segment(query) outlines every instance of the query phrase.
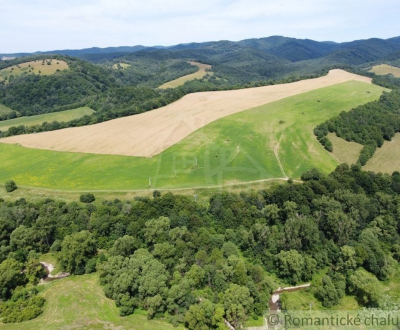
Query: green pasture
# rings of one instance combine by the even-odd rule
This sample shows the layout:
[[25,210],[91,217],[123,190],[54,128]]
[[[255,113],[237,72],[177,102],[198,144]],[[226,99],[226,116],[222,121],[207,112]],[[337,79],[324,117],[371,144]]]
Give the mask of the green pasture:
[[63,190],[130,190],[141,189],[206,187],[269,179],[289,177],[296,179],[306,170],[316,167],[325,172],[331,172],[339,163],[334,156],[322,147],[313,135],[313,130],[316,125],[330,118],[361,104],[377,99],[384,89],[374,85],[354,81],[316,90],[245,111],[216,121],[191,134],[185,139],[156,156],[149,158],[60,152],[25,148],[17,145],[0,144],[0,183],[13,178],[19,185],[30,187],[39,187]]
[[0,104],[0,115],[7,114],[12,111],[12,109],[2,104]]
[[40,125],[45,122],[49,123],[55,121],[62,122],[66,122],[75,119],[83,117],[83,116],[92,114],[95,111],[87,107],[83,107],[75,109],[68,110],[52,113],[43,114],[34,116],[25,117],[21,117],[4,121],[0,121],[0,130],[5,131],[9,129],[10,127],[15,126],[23,125],[28,126]]
[[0,324],[0,328],[6,330],[45,330],[50,329],[54,330],[59,329],[109,329],[156,330],[177,329],[182,329],[182,327],[174,327],[165,321],[157,320],[148,320],[146,312],[140,311],[136,312],[132,315],[124,317],[119,316],[119,311],[114,301],[105,297],[102,287],[98,284],[98,278],[96,274],[91,275],[73,276],[63,279],[55,281],[39,286],[41,293],[46,300],[43,314],[35,319],[21,323],[11,324]]

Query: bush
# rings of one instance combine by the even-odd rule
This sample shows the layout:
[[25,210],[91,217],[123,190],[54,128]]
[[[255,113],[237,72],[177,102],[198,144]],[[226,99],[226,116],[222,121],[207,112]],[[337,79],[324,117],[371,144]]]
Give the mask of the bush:
[[80,196],[80,201],[84,203],[91,203],[95,201],[95,196],[93,194],[87,193],[89,194],[84,194]]
[[17,188],[18,190],[18,188],[16,184],[13,180],[10,180],[5,183],[5,187],[6,191],[10,193],[11,192],[15,191]]

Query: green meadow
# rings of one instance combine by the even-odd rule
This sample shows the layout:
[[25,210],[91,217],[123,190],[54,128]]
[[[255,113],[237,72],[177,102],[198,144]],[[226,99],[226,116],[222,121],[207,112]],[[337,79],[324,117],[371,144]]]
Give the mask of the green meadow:
[[0,104],[0,115],[7,114],[13,110],[9,108],[2,104]]
[[92,114],[95,111],[87,107],[82,107],[75,109],[62,111],[58,112],[39,115],[26,117],[21,117],[9,120],[4,121],[0,121],[0,130],[4,131],[8,130],[9,127],[22,125],[29,126],[40,125],[45,122],[49,122],[49,123],[54,121],[65,122],[75,119],[83,117],[83,116]]
[[322,147],[313,135],[313,130],[316,125],[330,118],[359,105],[377,99],[384,89],[374,85],[354,81],[316,90],[245,111],[216,121],[191,134],[185,139],[156,156],[149,158],[59,152],[26,148],[16,145],[0,144],[0,183],[13,178],[21,186],[48,188],[62,190],[108,190],[163,189],[217,186],[236,183],[290,177],[296,180],[306,170],[315,167],[327,173],[333,170],[340,162]]
[[21,323],[9,324],[0,324],[0,328],[6,330],[77,329],[120,329],[143,330],[153,330],[182,329],[182,327],[174,327],[165,321],[159,320],[148,320],[146,312],[142,311],[135,312],[134,314],[124,317],[119,316],[119,311],[114,301],[105,297],[103,289],[98,282],[97,274],[89,274],[91,275],[73,276],[45,284],[38,287],[41,293],[46,300],[43,314],[35,319]]

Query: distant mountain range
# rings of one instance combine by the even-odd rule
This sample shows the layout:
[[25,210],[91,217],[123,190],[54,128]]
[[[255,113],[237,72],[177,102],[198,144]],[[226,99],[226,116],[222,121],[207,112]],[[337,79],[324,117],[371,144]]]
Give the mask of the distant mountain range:
[[28,53],[0,54],[0,58],[11,58],[31,55],[48,54],[58,54],[91,59],[89,55],[99,55],[93,57],[99,59],[103,57],[111,58],[113,53],[117,58],[123,54],[127,54],[140,51],[165,50],[179,51],[180,50],[202,50],[215,51],[224,49],[241,48],[250,48],[293,62],[322,58],[326,58],[328,62],[333,62],[353,64],[358,64],[375,61],[380,59],[389,57],[393,54],[400,51],[400,37],[396,37],[388,39],[373,38],[364,40],[358,40],[350,42],[338,43],[328,41],[320,42],[308,39],[300,39],[277,36],[255,39],[248,39],[237,42],[225,41],[221,41],[198,43],[189,43],[166,47],[162,46],[147,47],[142,45],[100,48],[96,47],[77,50],[58,50],[42,52]]

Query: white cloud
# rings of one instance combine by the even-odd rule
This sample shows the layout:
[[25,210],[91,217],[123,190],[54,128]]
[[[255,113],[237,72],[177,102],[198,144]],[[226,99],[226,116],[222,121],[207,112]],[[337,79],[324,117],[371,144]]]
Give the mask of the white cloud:
[[236,40],[274,35],[282,35],[320,40],[346,41],[360,38],[379,37],[389,37],[397,35],[400,28],[398,17],[400,13],[400,2],[396,0],[335,0],[272,0],[205,0],[201,1],[175,0],[170,1],[154,0],[92,0],[80,1],[76,0],[62,1],[38,0],[0,0],[0,53],[73,48],[100,47],[143,44],[148,45],[168,45],[194,41],[198,42],[223,39]]

